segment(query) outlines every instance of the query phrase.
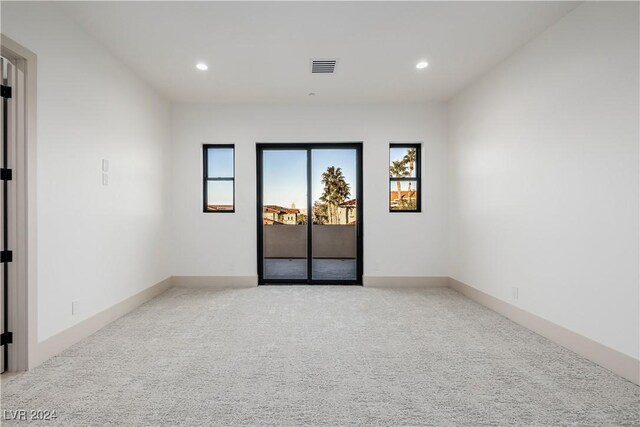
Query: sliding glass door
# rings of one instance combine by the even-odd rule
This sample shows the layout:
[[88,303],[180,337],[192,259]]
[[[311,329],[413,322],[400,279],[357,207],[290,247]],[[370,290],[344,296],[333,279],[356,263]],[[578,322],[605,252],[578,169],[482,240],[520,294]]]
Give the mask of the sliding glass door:
[[258,271],[260,284],[362,284],[362,210],[361,206],[362,170],[361,143],[328,143],[324,144],[257,144],[258,183]]

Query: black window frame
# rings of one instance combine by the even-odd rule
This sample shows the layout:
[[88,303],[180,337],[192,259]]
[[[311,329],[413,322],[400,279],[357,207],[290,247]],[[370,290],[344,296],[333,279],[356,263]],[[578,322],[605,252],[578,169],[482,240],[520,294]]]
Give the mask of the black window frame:
[[[235,176],[236,172],[235,151],[235,144],[203,144],[203,213],[235,213]],[[233,199],[232,210],[208,210],[208,181],[231,181],[233,186],[232,192]],[[209,177],[208,158],[208,152],[213,149],[232,149],[233,157],[233,172],[231,177]]]
[[[388,208],[390,213],[422,213],[422,185],[421,180],[422,160],[421,149],[422,143],[418,142],[391,142],[389,145],[389,155],[387,165],[387,172],[389,175],[388,202]],[[389,171],[391,163],[391,150],[394,148],[399,148],[416,149],[415,177],[410,177],[394,178]],[[402,210],[392,209],[391,202],[391,198],[392,186],[398,181],[416,181],[416,195],[417,197],[415,209]]]

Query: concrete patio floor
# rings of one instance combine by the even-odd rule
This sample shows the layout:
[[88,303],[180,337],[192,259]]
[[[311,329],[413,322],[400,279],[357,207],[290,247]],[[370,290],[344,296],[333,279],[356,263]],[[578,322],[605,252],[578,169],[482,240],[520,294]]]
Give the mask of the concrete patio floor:
[[[312,264],[312,278],[318,280],[356,280],[356,259],[313,259]],[[290,279],[303,280],[307,278],[307,259],[277,259],[272,258],[264,260],[264,279]]]

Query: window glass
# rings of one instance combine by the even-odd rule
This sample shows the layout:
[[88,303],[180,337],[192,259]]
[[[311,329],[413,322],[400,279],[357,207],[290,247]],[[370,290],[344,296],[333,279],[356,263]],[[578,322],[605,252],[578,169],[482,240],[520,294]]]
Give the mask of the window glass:
[[234,154],[234,145],[223,145],[205,144],[203,148],[204,163],[203,192],[203,208],[204,212],[234,212],[235,208],[234,203],[235,199]]
[[225,177],[234,177],[234,152],[233,148],[213,148],[208,150],[208,178]]
[[389,157],[389,210],[392,212],[420,212],[421,208],[420,191],[420,177],[421,171],[420,144],[395,144],[390,144]]

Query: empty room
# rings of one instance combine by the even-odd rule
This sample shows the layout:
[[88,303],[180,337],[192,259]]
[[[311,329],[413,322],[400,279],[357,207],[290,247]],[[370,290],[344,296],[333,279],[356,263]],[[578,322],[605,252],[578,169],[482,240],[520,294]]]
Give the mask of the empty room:
[[0,423],[8,425],[121,426],[341,426],[640,426],[640,2],[513,1],[1,1],[0,6],[1,77],[0,216]]

